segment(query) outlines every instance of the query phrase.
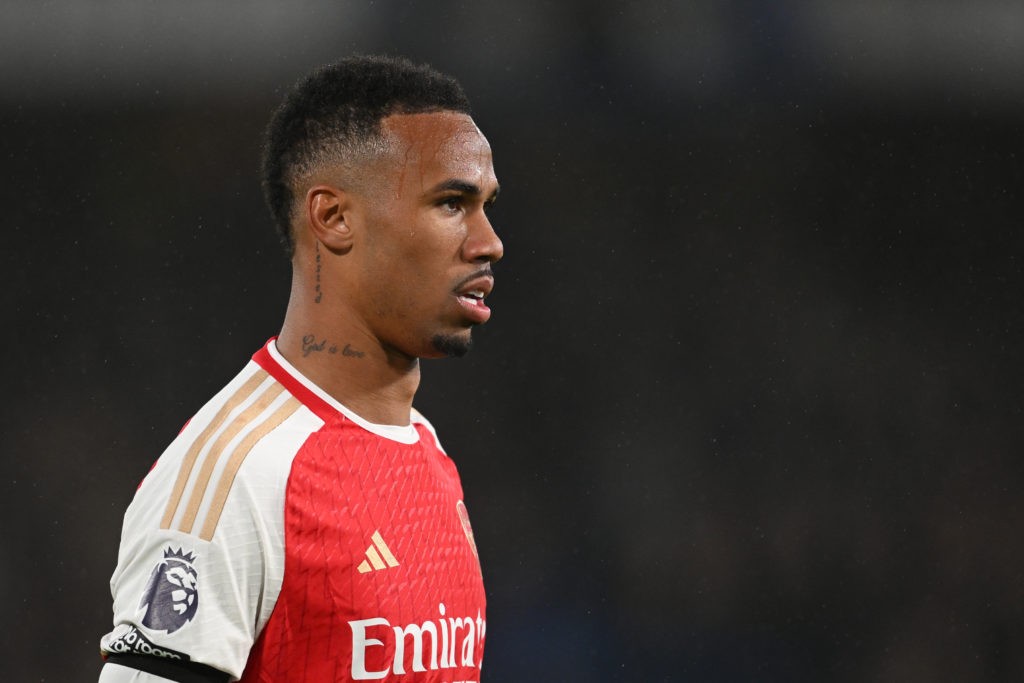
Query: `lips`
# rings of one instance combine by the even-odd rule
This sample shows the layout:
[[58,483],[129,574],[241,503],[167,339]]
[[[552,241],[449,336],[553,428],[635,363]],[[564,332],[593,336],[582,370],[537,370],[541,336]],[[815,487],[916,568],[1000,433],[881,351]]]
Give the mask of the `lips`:
[[475,324],[482,324],[489,319],[491,312],[484,302],[485,297],[492,291],[494,283],[493,275],[488,271],[476,273],[463,281],[455,288],[454,293],[459,304],[466,316]]

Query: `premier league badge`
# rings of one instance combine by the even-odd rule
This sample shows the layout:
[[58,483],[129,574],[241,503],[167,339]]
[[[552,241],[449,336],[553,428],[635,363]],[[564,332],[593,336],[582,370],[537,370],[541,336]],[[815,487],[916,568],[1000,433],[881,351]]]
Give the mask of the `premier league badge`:
[[142,624],[149,628],[173,633],[190,621],[194,616],[198,606],[197,573],[193,565],[196,559],[193,553],[184,553],[182,549],[174,551],[169,547],[164,552],[163,560],[156,566],[150,577],[139,606],[143,613]]

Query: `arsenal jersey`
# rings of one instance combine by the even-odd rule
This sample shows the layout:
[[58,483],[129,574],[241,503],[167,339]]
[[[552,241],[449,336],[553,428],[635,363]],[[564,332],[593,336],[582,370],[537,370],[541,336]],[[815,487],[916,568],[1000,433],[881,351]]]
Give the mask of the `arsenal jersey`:
[[107,660],[101,680],[119,680],[112,671],[127,667],[146,670],[149,663],[219,671],[246,682],[335,681],[479,681],[486,629],[484,591],[479,563],[458,474],[426,419],[414,410],[408,426],[376,425],[363,420],[306,379],[278,353],[273,339],[257,353],[243,371],[197,413],[157,461],[126,512],[117,567],[111,579],[115,627],[100,643]]

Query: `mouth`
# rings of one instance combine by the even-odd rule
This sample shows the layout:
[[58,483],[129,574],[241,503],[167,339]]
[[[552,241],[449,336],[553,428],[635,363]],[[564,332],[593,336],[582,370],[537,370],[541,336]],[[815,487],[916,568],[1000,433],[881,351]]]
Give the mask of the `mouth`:
[[468,305],[482,305],[485,295],[484,290],[472,290],[456,296],[465,304]]
[[493,274],[488,270],[474,274],[464,280],[455,288],[454,293],[457,301],[468,318],[475,324],[482,324],[489,319],[491,312],[484,302],[485,298],[492,291],[494,283]]

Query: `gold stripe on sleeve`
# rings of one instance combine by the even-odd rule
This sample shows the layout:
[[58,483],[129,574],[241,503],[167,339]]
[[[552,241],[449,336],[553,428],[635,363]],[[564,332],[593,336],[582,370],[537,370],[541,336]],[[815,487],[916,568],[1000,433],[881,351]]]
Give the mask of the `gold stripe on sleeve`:
[[204,523],[200,536],[202,540],[211,541],[226,503],[227,498],[235,477],[243,462],[256,444],[264,437],[279,426],[299,409],[301,404],[297,399],[291,397],[262,423],[254,429],[236,446],[221,475]]
[[217,438],[207,454],[197,477],[179,527],[182,532],[190,534],[213,472],[219,459],[227,445],[250,423],[268,407],[280,394],[284,389],[283,385],[275,382],[232,421]]
[[254,391],[269,377],[267,372],[260,369],[241,386],[224,404],[216,414],[212,420],[191,445],[183,460],[176,480],[167,504],[160,528],[169,529],[183,495],[186,485],[199,454],[208,441],[224,422],[229,414],[251,396]]

